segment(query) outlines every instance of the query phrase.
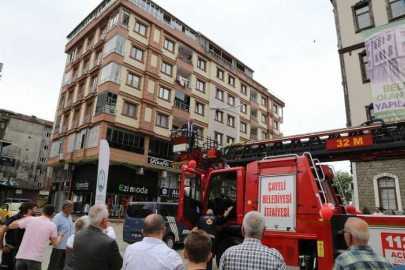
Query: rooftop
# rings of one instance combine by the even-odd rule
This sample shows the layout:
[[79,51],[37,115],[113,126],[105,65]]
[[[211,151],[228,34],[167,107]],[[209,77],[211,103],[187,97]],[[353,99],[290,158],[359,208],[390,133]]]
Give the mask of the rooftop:
[[6,117],[18,119],[29,122],[43,125],[51,127],[53,126],[53,122],[46,120],[38,118],[34,115],[30,116],[18,113],[12,111],[6,110],[0,108],[0,120],[2,117]]

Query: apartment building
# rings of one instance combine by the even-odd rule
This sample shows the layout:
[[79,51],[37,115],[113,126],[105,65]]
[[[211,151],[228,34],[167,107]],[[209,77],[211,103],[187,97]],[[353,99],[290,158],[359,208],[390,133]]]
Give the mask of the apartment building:
[[40,195],[47,196],[49,187],[48,183],[51,183],[52,172],[52,168],[47,168],[46,164],[48,149],[50,143],[53,123],[49,121],[26,115],[6,110],[0,109],[0,201],[6,197],[11,197],[30,198],[36,202]]
[[54,189],[63,193],[60,198],[72,197],[78,204],[74,211],[81,212],[94,198],[98,153],[98,142],[102,139],[108,140],[111,150],[111,165],[107,193],[112,205],[121,208],[124,200],[154,200],[159,198],[159,187],[178,189],[178,168],[172,167],[172,146],[169,135],[169,130],[178,128],[192,117],[200,135],[214,137],[221,145],[230,142],[277,138],[281,137],[280,126],[283,122],[282,114],[285,103],[253,79],[253,70],[216,44],[151,1],[137,0],[105,0],[84,19],[68,36],[66,48],[67,60],[56,113],[52,144],[48,165],[55,167]]
[[[347,126],[356,126],[374,118],[374,113],[369,66],[372,61],[376,61],[379,59],[368,59],[365,44],[365,31],[372,29],[377,32],[379,27],[383,27],[398,23],[405,18],[405,2],[398,0],[330,0],[333,6],[337,32],[338,50],[341,65],[342,79],[346,110]],[[366,207],[370,210],[377,206],[390,210],[402,212],[404,208],[405,196],[405,175],[404,170],[405,162],[403,158],[392,159],[363,162],[352,162],[352,170],[354,178],[353,202],[355,206],[361,209]]]

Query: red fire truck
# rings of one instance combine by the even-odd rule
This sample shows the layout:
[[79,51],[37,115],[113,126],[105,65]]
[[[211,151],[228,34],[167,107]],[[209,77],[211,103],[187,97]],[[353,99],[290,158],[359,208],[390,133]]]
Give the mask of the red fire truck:
[[[178,218],[191,230],[200,216],[208,209],[213,209],[216,214],[220,214],[231,205],[235,207],[223,226],[218,227],[217,236],[216,260],[218,265],[222,253],[228,248],[242,242],[241,227],[244,215],[250,211],[260,211],[266,218],[266,230],[263,240],[263,244],[277,249],[283,256],[287,265],[299,267],[303,269],[331,269],[336,257],[347,249],[343,236],[339,233],[348,217],[357,216],[369,223],[371,235],[370,244],[375,251],[383,255],[395,264],[405,264],[405,216],[383,216],[363,215],[358,212],[353,212],[345,200],[338,182],[334,180],[335,173],[332,167],[321,163],[340,160],[365,161],[394,157],[405,156],[405,122],[386,125],[382,124],[287,137],[281,139],[244,143],[234,143],[220,149],[214,139],[202,138],[197,134],[188,137],[180,130],[171,132],[174,146],[174,164],[182,167],[182,171]],[[328,218],[321,215],[327,212]],[[189,140],[193,141],[190,148]],[[324,211],[326,207],[331,210]]]

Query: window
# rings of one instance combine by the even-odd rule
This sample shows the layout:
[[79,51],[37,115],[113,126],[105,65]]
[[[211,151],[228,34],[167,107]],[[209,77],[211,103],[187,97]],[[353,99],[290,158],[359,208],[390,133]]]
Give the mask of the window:
[[262,96],[261,99],[261,105],[266,106],[267,100],[266,98]]
[[136,118],[136,111],[137,105],[134,104],[126,101],[125,100],[122,114],[131,117]]
[[162,62],[161,68],[161,72],[167,75],[172,76],[172,66],[165,62]]
[[382,177],[377,180],[378,184],[378,190],[380,202],[380,207],[382,207],[386,209],[387,210],[397,210],[397,201],[396,194],[395,179],[390,177]]
[[115,62],[112,62],[105,66],[104,66],[101,72],[100,85],[108,81],[115,82],[113,83],[120,84],[121,71],[122,67],[122,66]]
[[136,22],[135,25],[135,32],[136,32],[143,36],[146,36],[146,31],[147,27],[143,24],[139,22]]
[[246,115],[247,111],[247,105],[245,104],[241,104],[241,112],[245,113]]
[[112,53],[116,53],[122,55],[124,55],[124,47],[126,40],[126,38],[118,34],[113,37],[106,43],[106,47],[105,51],[104,56],[105,57]]
[[204,115],[204,105],[202,103],[198,102],[196,102],[195,112],[201,115]]
[[139,61],[143,62],[143,50],[140,49],[134,46],[133,46],[131,50],[131,57]]
[[228,83],[233,86],[235,86],[235,78],[229,75],[228,78]]
[[122,22],[121,20],[123,27],[124,25],[124,28],[128,29],[130,17],[130,13],[126,11],[123,11],[122,16],[122,20],[121,18]]
[[48,145],[44,145],[44,150],[47,150],[48,149]]
[[144,136],[132,132],[114,128],[114,129],[109,127],[107,130],[106,140],[108,141],[110,147],[140,154],[144,155],[144,140],[145,142]]
[[217,77],[222,80],[224,80],[224,71],[218,68],[217,69]]
[[174,51],[174,43],[171,41],[167,39],[165,39],[164,42],[164,48],[172,52]]
[[96,110],[95,114],[106,113],[110,114],[115,115],[115,111],[117,102],[117,95],[113,93],[106,91],[99,95],[97,98]]
[[45,163],[46,162],[46,158],[44,157],[40,157],[39,161],[42,163]]
[[156,157],[165,159],[169,159],[171,160],[173,156],[173,146],[171,142],[157,139],[153,138],[150,139],[149,148],[149,155]]
[[140,77],[131,73],[128,73],[127,81],[127,85],[129,85],[136,88],[139,88],[140,82]]
[[398,19],[404,17],[405,13],[405,4],[404,0],[388,0],[389,7],[389,11],[390,19]]
[[216,96],[216,98],[223,101],[224,97],[224,92],[221,90],[217,89]]
[[156,124],[157,126],[167,128],[168,126],[168,116],[160,113],[157,113]]
[[60,98],[58,108],[59,109],[63,108],[64,106],[66,95],[67,94],[63,94]]
[[227,125],[231,127],[234,127],[235,125],[235,118],[232,116],[228,115],[227,121]]
[[273,128],[277,130],[278,128],[278,123],[279,122],[275,121],[273,123]]
[[223,135],[223,134],[215,132],[215,140],[217,141],[218,145],[222,145]]
[[370,82],[370,78],[369,63],[367,55],[365,51],[359,54],[360,64],[362,75],[363,83],[365,83]]
[[206,69],[206,61],[205,61],[200,58],[198,58],[197,67],[205,71]]
[[234,143],[235,142],[235,138],[227,136],[227,143],[230,144]]
[[261,117],[261,121],[264,123],[266,123],[266,115],[262,114]]
[[109,29],[111,29],[117,25],[118,19],[119,14],[117,13],[110,18]]
[[228,104],[232,106],[236,105],[235,104],[235,97],[234,97],[230,95],[228,95]]
[[37,169],[36,174],[39,175],[43,175],[44,173],[41,169]]
[[274,104],[273,107],[273,112],[277,114],[278,112],[278,106]]
[[205,85],[206,84],[197,79],[196,84],[196,89],[202,92],[204,92]]
[[215,116],[215,120],[221,122],[223,122],[223,112],[222,112],[218,110],[217,109]]
[[260,139],[264,140],[267,139],[267,133],[263,132],[262,133],[262,138]]
[[247,133],[247,124],[243,122],[241,122],[240,131],[244,133]]
[[246,86],[242,84],[241,87],[241,93],[245,94],[246,96],[247,92],[247,87]]
[[357,31],[362,31],[360,30],[366,29],[373,26],[373,24],[371,16],[371,8],[369,3],[371,3],[368,1],[364,4],[358,5],[353,7],[354,17]]
[[159,90],[159,98],[166,100],[169,100],[170,94],[170,90],[161,86]]

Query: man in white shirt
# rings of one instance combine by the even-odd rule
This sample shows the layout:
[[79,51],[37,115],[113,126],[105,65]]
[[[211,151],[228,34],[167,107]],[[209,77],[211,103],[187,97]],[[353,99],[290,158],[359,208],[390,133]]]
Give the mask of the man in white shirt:
[[167,246],[162,240],[165,233],[165,223],[163,217],[157,214],[151,214],[145,218],[142,232],[145,238],[140,242],[135,243],[127,247],[125,252],[123,270],[155,270],[157,269],[162,270],[185,270],[181,259],[177,252]]

